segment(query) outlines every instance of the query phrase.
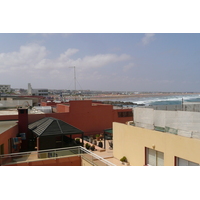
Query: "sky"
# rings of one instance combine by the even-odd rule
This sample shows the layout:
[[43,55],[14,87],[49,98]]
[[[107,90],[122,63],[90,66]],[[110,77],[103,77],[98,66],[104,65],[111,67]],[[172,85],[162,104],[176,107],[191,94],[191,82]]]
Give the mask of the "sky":
[[75,89],[74,78],[74,71],[72,67],[75,67],[76,77],[76,90],[124,91],[151,92],[200,92],[199,86],[200,56],[200,31],[198,27],[199,12],[198,7],[193,0],[190,5],[186,1],[176,2],[169,0],[164,3],[157,0],[148,1],[144,0],[136,3],[128,0],[120,1],[95,1],[96,3],[90,0],[81,1],[77,0],[70,3],[62,0],[53,1],[49,1],[48,5],[44,2],[36,0],[29,4],[24,0],[14,1],[10,0],[3,3],[0,15],[1,22],[0,31],[0,84],[9,84],[13,88],[28,88],[28,83],[31,83],[32,88],[63,89],[71,90]]
[[12,88],[26,88],[29,82],[33,88],[66,89],[72,90],[75,88],[74,81],[74,71],[73,67],[75,66],[76,80],[76,89],[83,90],[124,91],[147,91],[180,92],[200,92],[199,86],[200,62],[200,34],[196,33],[68,33],[57,33],[53,34],[49,33],[44,34],[42,33],[0,33],[0,84],[10,84]]

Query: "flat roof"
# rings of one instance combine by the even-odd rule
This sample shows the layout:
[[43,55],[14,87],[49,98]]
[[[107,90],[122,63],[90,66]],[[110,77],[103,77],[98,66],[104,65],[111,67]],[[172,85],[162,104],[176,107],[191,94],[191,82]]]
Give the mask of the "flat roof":
[[16,126],[18,121],[16,120],[12,120],[14,121],[0,121],[0,134],[1,134],[6,131],[15,126],[15,124]]
[[9,109],[5,110],[0,110],[0,115],[18,115],[18,113],[17,109]]

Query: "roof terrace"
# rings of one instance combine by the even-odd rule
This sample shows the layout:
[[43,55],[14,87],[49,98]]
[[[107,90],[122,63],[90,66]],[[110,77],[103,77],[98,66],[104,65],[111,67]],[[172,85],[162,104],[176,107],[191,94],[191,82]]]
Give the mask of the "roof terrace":
[[[75,158],[80,161],[78,165],[80,166],[84,165],[91,166],[114,166],[116,165],[108,161],[96,154],[80,146],[75,147],[61,148],[54,149],[35,151],[26,152],[9,154],[0,155],[0,165],[3,166],[14,166],[18,165],[24,166],[22,165],[29,166],[44,166],[55,165],[55,162],[60,163],[62,162],[65,163],[72,161],[73,160],[68,160],[71,158]],[[62,165],[64,166],[68,166],[64,164]],[[65,160],[65,162],[62,161]]]

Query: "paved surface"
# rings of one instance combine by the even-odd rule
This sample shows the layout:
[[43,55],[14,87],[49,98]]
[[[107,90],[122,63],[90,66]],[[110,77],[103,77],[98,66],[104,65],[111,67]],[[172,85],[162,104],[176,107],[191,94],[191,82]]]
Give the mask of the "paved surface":
[[[114,158],[113,154],[113,150],[109,149],[109,145],[107,139],[106,142],[106,150],[104,151],[93,151],[93,153],[98,154],[96,155],[100,156],[110,162],[118,166],[126,166],[122,164],[121,161],[115,158]],[[104,141],[103,142],[104,144]]]

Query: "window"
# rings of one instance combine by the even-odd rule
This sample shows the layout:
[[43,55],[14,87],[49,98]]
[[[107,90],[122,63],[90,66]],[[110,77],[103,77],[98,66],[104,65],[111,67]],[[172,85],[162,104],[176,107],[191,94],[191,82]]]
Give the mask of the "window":
[[146,165],[155,166],[164,166],[164,153],[159,151],[153,150],[155,149],[146,148],[146,154],[145,158],[146,160]]
[[128,112],[118,112],[118,117],[132,117],[133,115],[134,114],[130,111]]
[[178,157],[176,157],[176,166],[199,166],[199,164],[197,163],[192,162]]

